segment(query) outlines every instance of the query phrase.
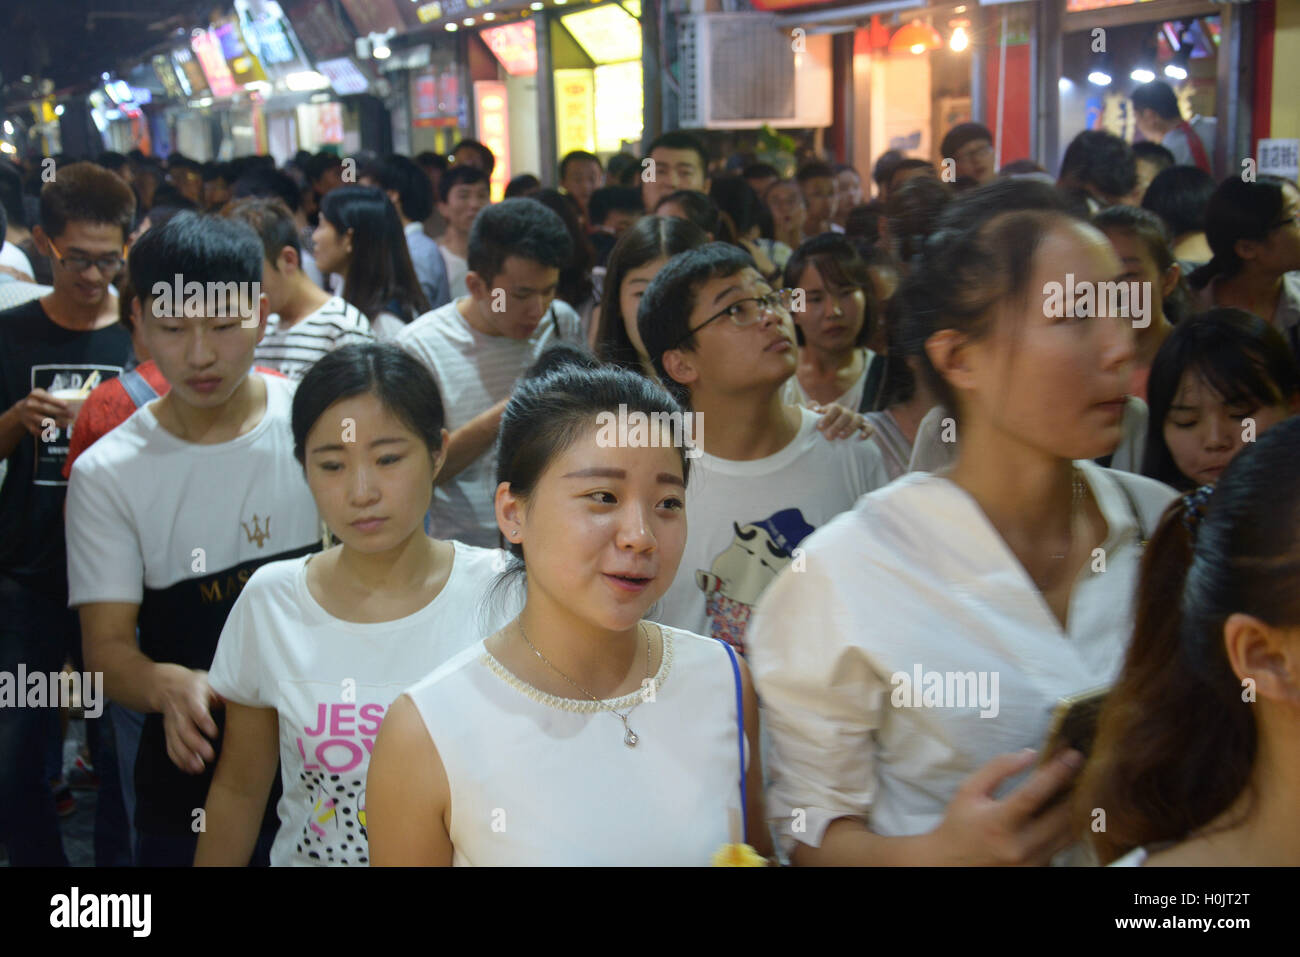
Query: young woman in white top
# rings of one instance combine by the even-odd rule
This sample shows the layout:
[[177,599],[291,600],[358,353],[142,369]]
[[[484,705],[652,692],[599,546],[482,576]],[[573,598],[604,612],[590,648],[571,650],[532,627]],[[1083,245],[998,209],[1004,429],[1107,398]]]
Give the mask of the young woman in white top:
[[1134,344],[1128,319],[1054,317],[1044,286],[1074,273],[1076,282],[1112,281],[1122,268],[1102,234],[1059,211],[999,214],[928,247],[904,293],[933,387],[955,414],[961,438],[956,463],[947,475],[911,474],[870,495],[804,541],[804,568],[783,573],[767,590],[750,625],[750,659],[771,740],[769,808],[795,864],[1043,864],[1075,840],[1067,803],[1051,804],[1075,776],[1083,757],[1070,750],[1033,769],[1057,700],[1114,680],[1127,641],[1141,540],[1174,492],[1149,479],[1103,469],[1088,460],[1115,447]]
[[208,681],[226,701],[225,741],[206,805],[206,827],[198,842],[196,864],[247,864],[279,763],[283,792],[278,805],[280,825],[271,853],[272,865],[364,865],[368,864],[366,778],[369,755],[385,712],[402,689],[508,619],[508,609],[479,623],[480,608],[505,559],[504,553],[428,538],[422,525],[446,443],[441,402],[434,379],[420,363],[394,344],[349,344],[323,357],[306,373],[295,393],[292,422],[296,454],[324,521],[340,544],[306,557],[264,565],[249,579],[224,626]]
[[418,683],[393,705],[376,745],[368,785],[369,831],[375,864],[500,865],[706,865],[725,844],[746,841],[764,854],[771,844],[762,821],[757,706],[746,668],[724,643],[644,621],[646,611],[670,586],[687,536],[684,502],[689,461],[666,430],[649,448],[644,425],[641,441],[602,430],[607,416],[675,414],[677,405],[655,382],[624,370],[601,368],[569,347],[556,347],[518,385],[502,418],[496,508],[498,523],[526,580],[527,601],[519,617]]
[[394,205],[377,186],[345,185],[330,191],[322,201],[318,226],[313,234],[314,254],[321,272],[340,274],[344,281],[341,296],[370,319],[373,332],[379,339],[391,339],[407,324],[429,310],[429,304],[421,288],[410,257],[401,221]]
[[1090,818],[1092,808],[1106,809],[1106,828],[1087,830],[1100,859],[1117,865],[1184,866],[1300,866],[1300,828],[1297,824],[1297,797],[1300,793],[1300,528],[1300,420],[1293,418],[1276,426],[1231,461],[1218,484],[1192,491],[1170,508],[1147,551],[1134,636],[1119,680],[1102,710],[1093,755],[1080,786],[1077,805],[1081,819]]
[[784,276],[786,286],[802,291],[802,309],[797,299],[792,310],[800,349],[797,371],[786,384],[786,401],[816,409],[835,404],[863,413],[879,409],[885,359],[865,346],[879,323],[879,307],[867,265],[848,238],[830,233],[813,237],[800,245],[788,262]]

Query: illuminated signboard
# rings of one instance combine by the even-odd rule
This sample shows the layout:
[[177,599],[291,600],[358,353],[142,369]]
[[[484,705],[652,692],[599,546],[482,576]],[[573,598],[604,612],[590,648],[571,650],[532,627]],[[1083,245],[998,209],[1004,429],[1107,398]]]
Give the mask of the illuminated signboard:
[[180,48],[172,52],[172,56],[177,68],[177,78],[186,96],[206,96],[210,91],[207,81],[199,64],[196,60],[191,50],[186,48]]
[[616,5],[606,5],[567,15],[561,18],[563,25],[597,64],[618,62],[640,58],[642,51],[640,23]]
[[508,120],[507,115],[507,95],[505,83],[498,81],[474,81],[473,88],[478,124],[479,140],[492,151],[497,160],[490,178],[490,197],[492,202],[499,202],[504,196],[504,189],[510,177]]
[[196,30],[191,39],[191,45],[198,59],[213,95],[217,97],[228,97],[236,91],[236,85],[220,49],[219,42],[210,30]]
[[350,58],[343,57],[332,60],[319,61],[317,65],[318,71],[326,77],[337,94],[346,95],[364,93],[369,85],[367,78]]
[[470,16],[477,16],[482,12],[498,10],[517,11],[524,5],[518,0],[433,0],[433,2],[419,2],[415,9],[415,18],[420,25],[444,19],[459,19]]
[[221,51],[236,83],[242,85],[250,82],[266,80],[266,76],[259,62],[248,50],[241,35],[236,18],[232,16],[215,26],[213,31],[220,45]]
[[596,137],[595,152],[617,152],[623,149],[623,141],[639,142],[643,132],[643,80],[641,63],[637,60],[620,63],[600,65],[595,68],[595,111]]
[[413,101],[413,125],[418,127],[456,126],[458,110],[458,78],[454,68],[437,73],[432,67],[413,77],[414,92]]
[[309,69],[305,56],[280,5],[273,0],[267,0],[259,5],[259,12],[255,13],[249,8],[249,0],[236,0],[235,7],[240,22],[243,38],[250,51],[257,57],[266,71],[274,76],[279,77]]
[[556,120],[557,142],[561,156],[575,150],[593,152],[595,148],[595,121],[594,117],[595,85],[593,71],[588,69],[559,69],[554,71],[556,106]]
[[480,32],[485,42],[509,74],[515,76],[536,74],[537,68],[536,26],[532,19],[484,29]]
[[180,99],[185,95],[178,81],[177,74],[172,64],[165,55],[157,54],[151,58],[152,67],[167,96],[173,99]]
[[1067,0],[1066,12],[1080,12],[1115,7],[1132,5],[1138,3],[1150,2],[1150,0]]

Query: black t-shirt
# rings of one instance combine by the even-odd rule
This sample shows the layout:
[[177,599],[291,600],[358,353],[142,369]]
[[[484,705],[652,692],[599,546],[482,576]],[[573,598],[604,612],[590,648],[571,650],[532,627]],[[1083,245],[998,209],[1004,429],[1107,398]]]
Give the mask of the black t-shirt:
[[[7,460],[7,471],[0,489],[0,572],[63,604],[67,599],[67,577],[63,511],[67,483],[62,474],[72,428],[51,429],[48,437],[25,434]],[[78,387],[97,369],[102,381],[120,375],[132,354],[131,335],[118,323],[92,331],[71,331],[55,323],[37,299],[0,313],[0,410],[7,410],[37,387],[50,391]]]

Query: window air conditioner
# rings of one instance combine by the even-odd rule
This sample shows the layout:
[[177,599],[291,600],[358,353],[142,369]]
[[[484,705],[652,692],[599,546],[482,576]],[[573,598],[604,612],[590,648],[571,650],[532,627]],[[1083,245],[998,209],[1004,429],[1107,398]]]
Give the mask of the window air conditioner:
[[809,128],[830,126],[832,121],[831,39],[829,35],[792,35],[777,28],[775,15],[753,13],[689,15],[678,19],[680,82],[679,120],[681,128],[746,129],[769,125],[775,128]]

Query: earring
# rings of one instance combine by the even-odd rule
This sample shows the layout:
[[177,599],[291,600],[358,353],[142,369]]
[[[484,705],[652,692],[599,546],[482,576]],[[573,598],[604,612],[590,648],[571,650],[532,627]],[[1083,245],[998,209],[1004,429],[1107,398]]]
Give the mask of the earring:
[[517,539],[521,531],[517,528],[511,530],[510,535],[511,539]]

